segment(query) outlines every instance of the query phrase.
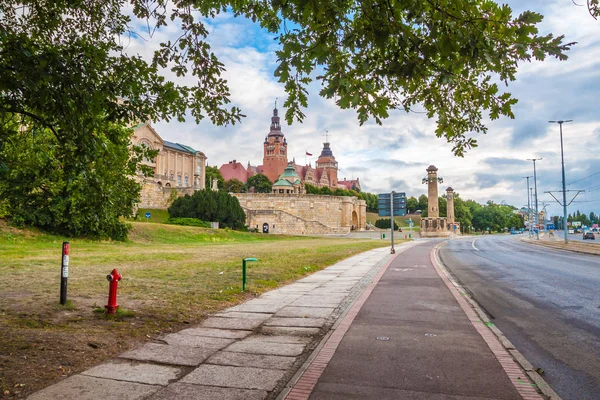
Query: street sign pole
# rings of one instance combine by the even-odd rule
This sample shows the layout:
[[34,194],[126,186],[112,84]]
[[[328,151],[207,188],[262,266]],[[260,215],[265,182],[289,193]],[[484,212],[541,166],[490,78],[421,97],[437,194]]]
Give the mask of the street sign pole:
[[393,205],[394,201],[393,199],[395,191],[392,191],[390,197],[390,209],[391,217],[390,215],[391,221],[391,254],[395,254],[394,241],[394,210]]

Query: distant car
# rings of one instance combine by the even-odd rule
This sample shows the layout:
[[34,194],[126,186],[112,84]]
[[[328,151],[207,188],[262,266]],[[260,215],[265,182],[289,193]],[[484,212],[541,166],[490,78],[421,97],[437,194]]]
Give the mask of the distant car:
[[587,232],[583,234],[583,238],[584,240],[587,239],[595,240],[595,236],[593,232]]

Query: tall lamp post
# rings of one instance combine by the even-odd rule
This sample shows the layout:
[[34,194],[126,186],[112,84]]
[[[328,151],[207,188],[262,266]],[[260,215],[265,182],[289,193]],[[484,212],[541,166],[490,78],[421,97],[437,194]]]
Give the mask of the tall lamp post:
[[543,159],[541,158],[534,159],[536,158],[532,159],[526,159],[532,161],[533,161],[534,171],[534,178],[535,206],[535,218],[534,218],[536,226],[536,237],[539,241],[539,226],[538,228],[539,223],[538,202],[537,188],[536,167],[536,161],[541,160]]
[[559,124],[560,130],[561,157],[562,173],[562,181],[563,203],[563,218],[564,240],[565,244],[569,243],[568,242],[567,216],[566,190],[565,179],[564,157],[563,148],[562,128],[562,124],[565,123],[571,122],[574,120],[559,120],[557,121],[549,121],[549,123],[555,123]]
[[529,192],[530,192],[529,187],[529,178],[532,178],[529,176],[525,177],[521,177],[527,179],[527,195],[528,203],[527,205],[528,209],[528,213],[529,231],[529,235],[531,235],[531,210]]

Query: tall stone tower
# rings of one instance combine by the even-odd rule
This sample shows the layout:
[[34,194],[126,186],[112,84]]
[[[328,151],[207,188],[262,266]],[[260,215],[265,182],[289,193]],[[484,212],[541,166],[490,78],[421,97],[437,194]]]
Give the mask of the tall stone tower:
[[330,143],[326,140],[322,151],[316,163],[316,170],[323,169],[322,174],[326,174],[328,178],[329,182],[329,187],[333,189],[337,188],[338,183],[338,179],[337,175],[338,171],[338,164],[333,155],[332,151],[330,147]]
[[272,182],[276,182],[279,177],[284,171],[288,164],[287,155],[287,141],[281,131],[280,119],[275,103],[275,106],[271,120],[270,132],[265,138],[264,145],[263,168],[263,172]]
[[448,187],[446,190],[447,196],[447,224],[449,225],[454,224],[455,220],[454,209],[454,191],[452,187]]
[[434,165],[430,165],[427,169],[427,177],[423,179],[423,183],[428,183],[428,218],[438,218],[439,216],[438,187],[438,182],[440,183],[444,182],[442,178],[438,178],[437,173],[438,169]]

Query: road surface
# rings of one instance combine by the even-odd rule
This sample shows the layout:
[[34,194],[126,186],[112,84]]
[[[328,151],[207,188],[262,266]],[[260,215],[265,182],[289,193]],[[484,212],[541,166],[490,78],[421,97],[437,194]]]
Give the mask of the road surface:
[[600,400],[600,256],[579,254],[530,245],[520,242],[520,235],[492,235],[452,240],[441,247],[440,256],[444,263],[490,315],[496,325],[531,363],[545,372],[543,377],[564,400]]

